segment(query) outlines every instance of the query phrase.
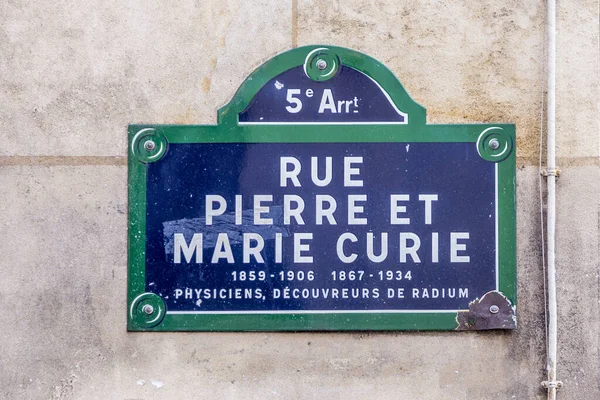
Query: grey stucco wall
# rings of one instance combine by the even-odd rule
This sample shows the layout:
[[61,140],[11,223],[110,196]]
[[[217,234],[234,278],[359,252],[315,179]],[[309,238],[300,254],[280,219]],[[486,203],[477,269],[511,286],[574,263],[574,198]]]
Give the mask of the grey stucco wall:
[[[540,113],[544,80],[545,5],[543,1],[309,1],[179,1],[29,2],[7,0],[0,5],[0,255],[0,397],[10,399],[335,398],[454,399],[544,399],[539,383],[544,378],[545,340],[538,181]],[[414,99],[427,108],[429,123],[515,122],[517,127],[519,330],[512,332],[455,333],[126,333],[127,223],[126,125],[130,123],[216,123],[216,110],[229,100],[246,75],[265,60],[294,46],[319,43],[338,45],[362,51],[383,62],[396,74]],[[559,399],[600,399],[599,231],[600,165],[598,0],[561,0],[558,7],[557,154],[562,174],[558,182],[558,215],[559,377],[565,384]]]

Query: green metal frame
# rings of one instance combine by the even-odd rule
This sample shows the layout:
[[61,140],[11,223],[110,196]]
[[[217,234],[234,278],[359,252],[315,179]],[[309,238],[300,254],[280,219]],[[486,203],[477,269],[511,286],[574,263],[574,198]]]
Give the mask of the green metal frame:
[[[466,142],[478,146],[482,157],[497,164],[498,226],[498,291],[504,295],[514,309],[516,302],[516,285],[515,124],[426,125],[426,110],[413,101],[395,76],[387,68],[371,57],[348,49],[330,46],[308,46],[288,51],[273,58],[254,71],[243,83],[229,104],[218,110],[218,125],[130,125],[128,154],[129,182],[129,236],[128,331],[219,331],[382,330],[453,330],[458,327],[457,312],[368,313],[294,314],[198,314],[168,314],[157,295],[145,294],[146,198],[146,183],[147,163],[160,161],[166,143],[265,143],[424,142]],[[320,47],[325,47],[339,57],[340,63],[367,74],[384,88],[398,108],[409,115],[407,125],[326,125],[326,135],[312,126],[286,125],[284,131],[278,125],[238,125],[238,114],[245,109],[256,94],[268,81],[289,69],[303,64],[308,53]],[[159,315],[146,316],[141,310],[144,304],[152,304]],[[150,135],[158,146],[150,150],[143,148],[144,138]],[[501,146],[496,150],[489,148],[488,142],[491,137],[498,139]],[[160,316],[161,322],[156,326],[153,321]]]

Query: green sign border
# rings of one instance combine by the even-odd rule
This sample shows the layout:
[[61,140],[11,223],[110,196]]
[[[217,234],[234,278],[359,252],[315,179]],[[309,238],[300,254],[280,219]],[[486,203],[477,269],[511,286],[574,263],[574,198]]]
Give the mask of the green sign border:
[[[129,126],[128,167],[129,208],[128,279],[128,331],[301,331],[362,330],[437,330],[512,329],[516,327],[516,220],[515,197],[516,145],[514,124],[427,125],[425,109],[413,101],[395,76],[384,66],[373,58],[352,50],[331,46],[305,46],[277,55],[254,71],[243,83],[231,101],[218,111],[218,125],[149,125],[137,124]],[[453,142],[472,143],[484,159],[497,163],[498,217],[498,292],[505,301],[510,314],[477,309],[478,300],[472,302],[469,310],[454,312],[337,313],[235,314],[169,314],[159,296],[146,292],[145,272],[146,224],[146,183],[147,163],[158,161],[164,155],[168,143],[326,143],[412,142]],[[312,126],[286,125],[284,129],[276,125],[238,125],[238,114],[245,109],[260,89],[273,78],[290,69],[307,63],[307,74],[315,81],[314,59],[308,60],[307,55],[316,51],[337,58],[341,64],[351,67],[366,74],[381,85],[399,109],[408,114],[408,123],[404,125],[346,125],[322,124],[327,130],[326,134]],[[490,323],[495,318],[505,319],[503,323]],[[492,139],[498,140],[494,144],[494,150],[489,146]],[[150,138],[154,146],[147,145]]]

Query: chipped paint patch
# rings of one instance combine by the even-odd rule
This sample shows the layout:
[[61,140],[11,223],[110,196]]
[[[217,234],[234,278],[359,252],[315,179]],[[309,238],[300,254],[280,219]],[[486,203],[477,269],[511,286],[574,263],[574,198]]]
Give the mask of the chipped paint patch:
[[456,330],[460,331],[471,330],[511,329],[516,329],[517,325],[516,314],[516,308],[507,297],[497,291],[490,291],[480,298],[478,298],[471,302],[467,311],[459,311],[456,316],[457,326]]
[[156,380],[152,379],[151,382],[152,385],[157,389],[158,389],[164,386],[164,382],[160,380]]

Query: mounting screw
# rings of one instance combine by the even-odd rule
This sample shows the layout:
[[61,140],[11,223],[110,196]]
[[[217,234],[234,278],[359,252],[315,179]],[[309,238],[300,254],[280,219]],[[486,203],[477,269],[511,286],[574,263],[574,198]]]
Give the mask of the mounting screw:
[[500,143],[499,142],[496,138],[492,138],[489,142],[489,145],[492,150],[496,150],[500,147]]
[[154,312],[154,308],[152,305],[148,304],[147,304],[142,307],[142,312],[148,315],[152,315]]
[[319,70],[323,70],[327,68],[327,62],[325,60],[321,59],[319,59],[316,64],[316,65]]
[[499,312],[499,307],[496,305],[491,305],[489,309],[490,313],[495,314]]
[[147,140],[144,144],[144,148],[148,151],[152,151],[156,148],[156,144],[155,142],[151,140]]

